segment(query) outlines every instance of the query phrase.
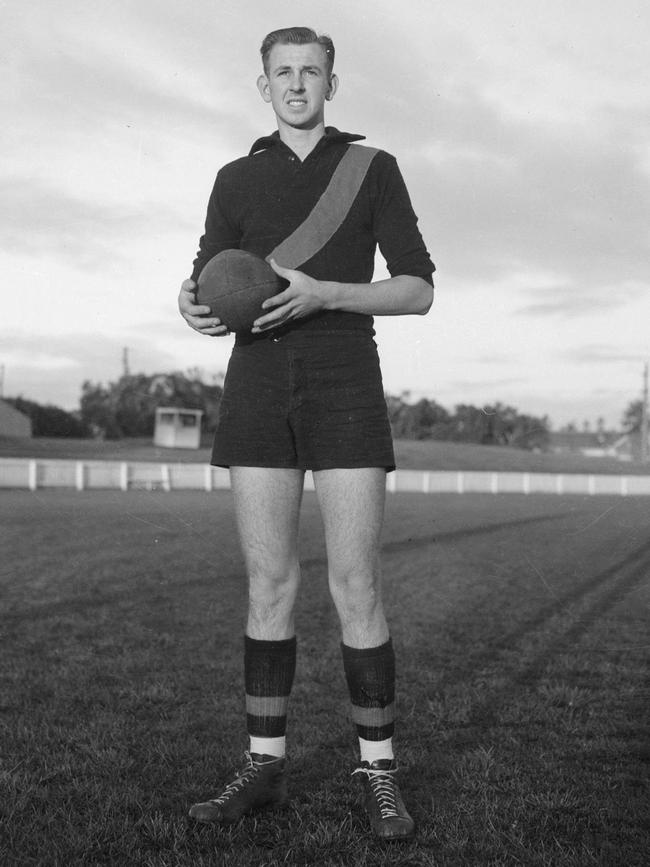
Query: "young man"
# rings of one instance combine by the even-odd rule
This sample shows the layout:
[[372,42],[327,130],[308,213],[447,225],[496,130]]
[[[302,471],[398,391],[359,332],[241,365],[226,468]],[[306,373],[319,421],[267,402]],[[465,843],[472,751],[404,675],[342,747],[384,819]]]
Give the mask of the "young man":
[[[293,610],[300,579],[297,536],[305,470],[311,470],[325,528],[330,591],[341,622],[343,664],[359,741],[360,762],[354,773],[362,782],[372,831],[384,840],[409,837],[415,828],[397,786],[393,749],[395,672],[393,649],[382,607],[378,556],[387,471],[394,469],[393,450],[375,344],[372,315],[426,314],[432,302],[434,268],[421,238],[407,192],[395,160],[388,154],[351,143],[364,138],[324,126],[324,105],[336,95],[338,80],[333,73],[334,45],[308,28],[292,28],[269,33],[262,45],[263,73],[257,82],[261,97],[274,108],[278,131],[255,142],[249,155],[225,166],[218,174],[209,202],[205,230],[191,277],[182,284],[178,306],[188,324],[203,335],[224,335],[227,329],[194,299],[197,278],[206,262],[223,249],[240,248],[267,259],[289,285],[265,304],[250,334],[237,334],[227,373],[211,463],[229,467],[237,521],[249,579],[249,604],[244,657],[247,731],[251,741],[244,768],[216,797],[191,807],[190,816],[202,822],[232,822],[257,809],[286,801],[285,740],[287,706],[295,669],[296,643]],[[302,230],[314,208],[322,215],[325,202],[333,212],[345,208],[322,238],[310,222],[300,267],[284,268],[282,242]],[[366,167],[356,174],[357,191],[352,196],[347,180],[335,186],[333,176],[346,154]],[[371,283],[377,244],[386,260],[391,278]],[[346,188],[351,201],[342,206]]]

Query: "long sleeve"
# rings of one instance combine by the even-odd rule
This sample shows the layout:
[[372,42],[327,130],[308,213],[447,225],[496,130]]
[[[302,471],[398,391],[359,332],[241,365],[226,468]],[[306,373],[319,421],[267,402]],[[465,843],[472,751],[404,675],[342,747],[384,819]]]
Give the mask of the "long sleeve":
[[205,230],[199,241],[199,249],[193,264],[192,279],[196,281],[202,269],[213,256],[225,249],[238,248],[240,243],[240,233],[230,220],[223,202],[223,186],[220,172],[216,179],[209,199],[205,223]]
[[383,154],[384,159],[380,163],[380,170],[371,180],[371,193],[374,199],[373,218],[373,231],[380,250],[386,262],[389,273],[393,276],[406,275],[417,276],[432,282],[431,275],[435,270],[435,266],[431,260],[418,227],[418,221],[412,206],[409,194],[395,158],[387,154]]

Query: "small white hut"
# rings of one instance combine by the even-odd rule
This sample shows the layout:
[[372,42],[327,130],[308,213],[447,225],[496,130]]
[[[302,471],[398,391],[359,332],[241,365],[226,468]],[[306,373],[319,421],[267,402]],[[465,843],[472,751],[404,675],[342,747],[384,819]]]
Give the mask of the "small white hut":
[[196,449],[200,448],[202,411],[180,408],[158,407],[156,411],[154,437],[154,445],[171,448],[192,448]]
[[32,423],[29,417],[16,409],[13,405],[0,398],[0,436],[23,438],[32,438]]

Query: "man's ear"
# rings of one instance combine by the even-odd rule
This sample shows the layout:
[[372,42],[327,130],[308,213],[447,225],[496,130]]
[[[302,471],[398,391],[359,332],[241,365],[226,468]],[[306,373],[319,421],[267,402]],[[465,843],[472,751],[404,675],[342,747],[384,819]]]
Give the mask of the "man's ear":
[[325,98],[330,101],[334,96],[338,88],[338,77],[334,74],[330,77],[329,86],[329,91]]
[[270,103],[271,99],[269,84],[268,80],[266,75],[260,75],[257,80],[257,86],[260,93],[262,97],[265,102]]

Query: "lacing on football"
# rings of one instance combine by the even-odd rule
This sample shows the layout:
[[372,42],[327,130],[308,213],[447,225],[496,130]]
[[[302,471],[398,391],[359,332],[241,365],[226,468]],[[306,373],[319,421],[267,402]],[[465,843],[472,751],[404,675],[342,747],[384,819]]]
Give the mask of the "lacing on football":
[[399,817],[396,801],[396,783],[394,779],[394,771],[388,771],[365,768],[358,768],[353,771],[353,775],[357,773],[362,773],[367,775],[371,789],[377,801],[382,818]]
[[259,771],[259,765],[254,762],[249,752],[246,752],[245,755],[248,763],[239,773],[235,780],[228,784],[222,793],[216,798],[210,799],[210,803],[221,806],[231,797],[239,792]]

